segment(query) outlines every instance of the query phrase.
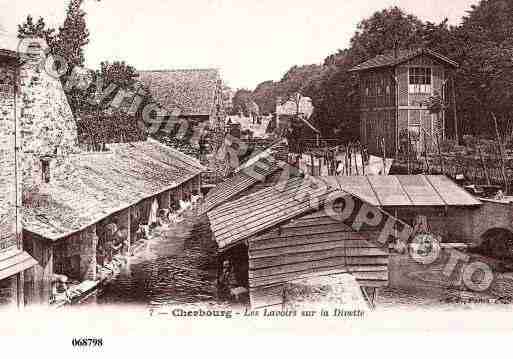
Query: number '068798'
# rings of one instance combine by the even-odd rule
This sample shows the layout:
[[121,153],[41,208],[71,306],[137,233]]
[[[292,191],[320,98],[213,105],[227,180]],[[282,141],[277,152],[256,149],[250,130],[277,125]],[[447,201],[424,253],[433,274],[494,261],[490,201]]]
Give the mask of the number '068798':
[[84,347],[99,347],[103,346],[103,338],[73,338],[72,340],[72,344],[73,346]]

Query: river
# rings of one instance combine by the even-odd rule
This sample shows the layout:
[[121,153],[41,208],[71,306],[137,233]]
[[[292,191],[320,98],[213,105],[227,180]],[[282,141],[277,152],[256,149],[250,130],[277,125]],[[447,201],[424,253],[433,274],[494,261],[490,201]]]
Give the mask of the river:
[[198,225],[196,219],[192,214],[188,214],[182,222],[171,224],[167,227],[158,228],[153,231],[150,239],[137,243],[134,247],[134,255],[130,257],[126,266],[107,284],[102,289],[97,298],[97,304],[122,305],[139,305],[153,307],[190,304],[209,305],[219,304],[216,299],[216,259],[204,224]]

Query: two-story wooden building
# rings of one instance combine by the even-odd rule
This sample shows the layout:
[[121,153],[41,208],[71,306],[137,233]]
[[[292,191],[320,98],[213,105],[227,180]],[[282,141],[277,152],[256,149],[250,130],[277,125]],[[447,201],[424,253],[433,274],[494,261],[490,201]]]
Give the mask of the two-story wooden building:
[[436,143],[436,137],[442,140],[445,136],[445,115],[444,110],[437,114],[431,113],[428,109],[426,102],[431,96],[438,96],[445,102],[447,85],[452,70],[458,67],[457,63],[432,50],[421,48],[421,49],[397,51],[377,56],[358,65],[349,70],[359,75],[361,121],[360,134],[362,143],[367,145],[369,153],[380,156],[397,157],[402,145],[407,140],[419,154],[425,149],[432,150]]

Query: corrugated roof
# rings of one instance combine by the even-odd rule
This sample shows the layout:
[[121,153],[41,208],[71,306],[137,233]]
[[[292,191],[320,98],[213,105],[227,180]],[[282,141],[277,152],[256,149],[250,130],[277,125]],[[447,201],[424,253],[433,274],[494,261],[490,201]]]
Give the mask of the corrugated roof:
[[392,66],[396,66],[413,58],[422,55],[426,55],[437,59],[449,65],[454,67],[458,67],[458,64],[454,61],[444,56],[437,52],[428,49],[418,48],[419,49],[399,50],[396,57],[393,52],[385,54],[379,55],[360,64],[350,69],[349,71],[361,71],[376,68]]
[[40,194],[44,200],[32,207],[24,207],[23,212],[24,229],[50,239],[55,240],[79,231],[118,211],[137,203],[141,200],[175,187],[205,170],[198,161],[154,140],[149,140],[144,142],[109,144],[109,153],[86,153],[70,156],[66,164],[67,168],[64,175],[53,176],[50,183],[43,186]]
[[172,113],[179,110],[181,115],[209,115],[215,110],[214,106],[216,90],[220,76],[218,70],[214,69],[187,69],[183,70],[169,70],[143,71],[139,72],[139,79],[149,90],[155,100],[168,111]]
[[222,205],[207,213],[215,239],[220,249],[224,249],[266,229],[307,212],[313,209],[311,199],[315,198],[322,202],[330,194],[338,190],[325,186],[318,186],[315,181],[300,178],[287,181],[283,186],[272,186],[239,199]]
[[481,202],[455,183],[445,176],[441,175],[397,175],[393,176],[341,176],[321,177],[325,180],[333,187],[338,186],[342,190],[351,193],[372,204],[378,206],[472,206],[479,205]]

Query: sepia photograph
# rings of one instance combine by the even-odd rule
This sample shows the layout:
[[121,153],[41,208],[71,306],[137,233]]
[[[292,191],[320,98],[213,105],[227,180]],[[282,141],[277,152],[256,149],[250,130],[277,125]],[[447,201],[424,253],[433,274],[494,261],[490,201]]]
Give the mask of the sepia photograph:
[[102,350],[112,336],[163,333],[171,339],[174,335],[246,333],[340,335],[359,332],[474,331],[513,331],[513,0],[406,0],[346,1],[260,0],[131,1],[123,0],[0,0],[0,343],[10,337],[55,335],[58,344],[74,350]]

